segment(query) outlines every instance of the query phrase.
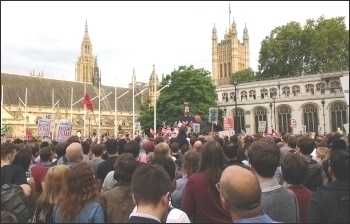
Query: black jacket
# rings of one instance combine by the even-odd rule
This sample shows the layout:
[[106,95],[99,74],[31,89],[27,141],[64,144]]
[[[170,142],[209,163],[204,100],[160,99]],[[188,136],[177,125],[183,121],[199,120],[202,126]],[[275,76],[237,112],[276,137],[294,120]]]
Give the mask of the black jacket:
[[[338,223],[345,222],[349,223],[349,181],[341,180],[336,180],[326,185],[325,189],[320,190],[314,193],[310,201],[308,209],[307,219],[307,223]],[[343,208],[339,205],[342,204]]]

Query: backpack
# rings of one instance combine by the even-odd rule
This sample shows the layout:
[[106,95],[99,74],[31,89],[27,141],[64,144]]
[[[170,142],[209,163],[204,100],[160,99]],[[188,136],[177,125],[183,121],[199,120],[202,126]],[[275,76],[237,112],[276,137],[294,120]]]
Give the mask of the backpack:
[[308,165],[308,170],[305,178],[303,183],[305,187],[307,187],[310,191],[315,192],[321,188],[323,188],[323,176],[322,178],[323,167],[322,165],[317,163],[315,160],[311,160],[310,164],[309,162]]
[[15,216],[17,220],[18,223],[28,223],[32,217],[31,210],[27,199],[24,194],[23,190],[19,185],[11,184],[11,180],[13,173],[14,168],[12,165],[11,168],[7,174],[5,184],[1,186],[1,210],[4,210],[9,212]]

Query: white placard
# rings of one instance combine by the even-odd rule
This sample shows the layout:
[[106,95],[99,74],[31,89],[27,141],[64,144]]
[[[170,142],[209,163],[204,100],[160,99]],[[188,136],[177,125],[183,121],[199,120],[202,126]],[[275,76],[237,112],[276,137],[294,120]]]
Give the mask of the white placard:
[[323,125],[319,125],[318,127],[318,131],[319,133],[323,133],[324,132],[323,127]]
[[38,122],[38,128],[37,135],[40,136],[50,136],[50,126],[51,120],[45,119],[39,119]]
[[72,122],[67,122],[61,121],[58,126],[57,133],[57,141],[60,142],[65,142],[67,141],[69,137],[71,137],[72,132],[73,124]]
[[258,124],[258,132],[265,132],[266,128],[266,121],[259,121]]
[[303,125],[302,128],[302,134],[306,134],[306,125]]
[[140,130],[141,129],[140,122],[135,122],[135,130]]
[[349,123],[345,123],[347,124],[343,124],[346,134],[349,134]]
[[348,75],[346,76],[340,77],[340,81],[341,81],[342,88],[346,101],[347,105],[349,105],[349,77]]
[[198,123],[193,123],[193,132],[196,133],[200,133],[200,124]]
[[217,124],[218,120],[218,108],[210,108],[209,111],[209,122]]

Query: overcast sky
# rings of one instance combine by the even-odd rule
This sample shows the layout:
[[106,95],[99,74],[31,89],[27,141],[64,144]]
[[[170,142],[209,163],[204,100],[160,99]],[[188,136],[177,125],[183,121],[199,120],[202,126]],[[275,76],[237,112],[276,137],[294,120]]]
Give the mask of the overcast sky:
[[[7,73],[29,75],[30,71],[34,69],[36,73],[43,71],[45,77],[73,81],[75,77],[75,66],[84,34],[85,21],[87,18],[90,38],[92,42],[94,54],[98,56],[98,63],[102,73],[102,85],[110,85],[127,86],[131,81],[132,70],[135,66],[137,81],[148,82],[154,62],[159,77],[162,73],[168,74],[176,67],[183,65],[193,65],[211,71],[211,38],[213,25],[216,25],[219,40],[223,39],[224,33],[229,24],[229,1],[212,2],[101,2],[5,2],[1,1],[1,73]],[[323,14],[327,18],[338,16],[345,16],[349,28],[349,2],[303,2],[235,2],[230,2],[231,8],[231,15],[236,21],[239,37],[241,41],[245,22],[249,31],[250,45],[251,67],[256,71],[261,42],[274,28],[292,21],[303,23],[309,18],[317,18]]]

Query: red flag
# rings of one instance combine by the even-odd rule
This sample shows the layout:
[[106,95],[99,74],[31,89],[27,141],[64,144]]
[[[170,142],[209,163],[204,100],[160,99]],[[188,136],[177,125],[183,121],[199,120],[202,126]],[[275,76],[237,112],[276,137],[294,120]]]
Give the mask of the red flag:
[[84,104],[89,111],[90,109],[92,113],[93,111],[93,104],[90,99],[88,95],[87,96],[87,92],[84,97],[84,102],[83,100]]

